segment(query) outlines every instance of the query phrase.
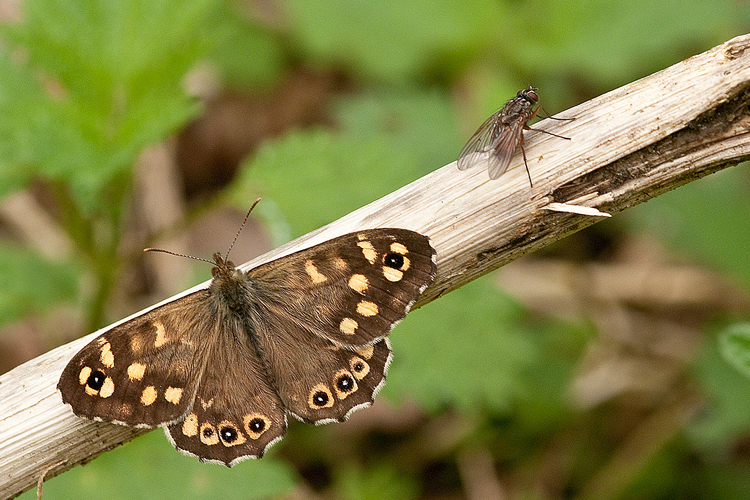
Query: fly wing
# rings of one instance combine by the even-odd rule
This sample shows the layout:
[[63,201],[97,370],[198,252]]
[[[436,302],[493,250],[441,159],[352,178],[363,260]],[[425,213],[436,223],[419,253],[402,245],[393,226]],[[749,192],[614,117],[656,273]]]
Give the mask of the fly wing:
[[517,121],[501,128],[491,146],[491,150],[487,160],[489,177],[492,179],[498,179],[507,169],[517,146],[522,141],[523,125],[520,121]]
[[471,167],[482,164],[487,161],[491,153],[491,146],[493,142],[493,130],[495,129],[498,117],[496,112],[484,122],[472,136],[461,151],[458,158],[457,165],[459,170],[465,170]]

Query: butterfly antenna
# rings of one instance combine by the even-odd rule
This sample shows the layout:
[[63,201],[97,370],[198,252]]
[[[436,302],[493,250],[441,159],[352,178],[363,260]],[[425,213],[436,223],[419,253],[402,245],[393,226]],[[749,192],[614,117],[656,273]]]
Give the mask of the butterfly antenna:
[[143,249],[144,252],[159,252],[164,253],[175,256],[182,257],[194,260],[206,262],[210,264],[215,265],[215,263],[206,259],[189,255],[178,253],[171,251],[163,249],[157,248],[150,248],[152,247]]
[[255,207],[262,199],[258,197],[248,211],[244,219],[235,236],[235,237],[226,253],[225,260],[227,260],[228,256],[236,242],[248,219],[252,211]]

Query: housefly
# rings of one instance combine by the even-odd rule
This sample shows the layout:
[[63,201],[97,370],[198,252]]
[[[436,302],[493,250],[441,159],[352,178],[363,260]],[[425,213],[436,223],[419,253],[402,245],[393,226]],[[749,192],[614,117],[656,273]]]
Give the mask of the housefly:
[[[571,139],[553,133],[528,127],[528,121],[534,118],[542,107],[531,109],[539,100],[536,88],[530,87],[520,90],[515,97],[506,103],[503,107],[484,122],[469,140],[460,153],[457,163],[459,170],[464,170],[477,165],[487,165],[490,179],[497,179],[507,170],[516,147],[520,145],[530,184],[533,186],[523,147],[524,139],[522,130],[535,130],[563,139]],[[571,120],[574,118],[551,118],[561,120]]]

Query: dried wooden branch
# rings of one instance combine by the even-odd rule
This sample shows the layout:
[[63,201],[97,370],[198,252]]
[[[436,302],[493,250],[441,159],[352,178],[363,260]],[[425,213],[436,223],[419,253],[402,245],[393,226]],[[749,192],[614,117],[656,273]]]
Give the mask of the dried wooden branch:
[[[502,265],[600,220],[595,217],[547,210],[549,203],[564,203],[592,207],[613,214],[693,180],[750,158],[750,35],[743,35],[659,72],[560,113],[558,117],[576,117],[571,123],[548,120],[534,126],[572,138],[570,142],[536,132],[527,132],[525,148],[535,186],[530,189],[519,150],[508,171],[500,180],[490,181],[487,172],[478,168],[460,173],[452,163],[379,200],[251,262],[255,265],[353,230],[378,227],[405,227],[429,235],[438,253],[438,276],[417,305],[426,303]],[[48,473],[54,476],[144,432],[115,425],[97,423],[75,417],[54,388],[68,359],[100,331],[54,350],[0,376],[0,498],[11,497],[35,485],[39,476],[51,463],[63,461]]]

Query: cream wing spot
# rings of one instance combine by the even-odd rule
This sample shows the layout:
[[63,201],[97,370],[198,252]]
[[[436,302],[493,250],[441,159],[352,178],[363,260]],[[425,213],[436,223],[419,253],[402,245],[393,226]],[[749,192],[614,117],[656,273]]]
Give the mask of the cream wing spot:
[[111,344],[108,342],[106,342],[101,345],[100,355],[100,359],[103,365],[108,368],[113,368],[115,362],[114,355],[111,350]]
[[377,315],[379,311],[378,305],[371,301],[361,300],[357,305],[357,313],[365,317],[371,317]]
[[353,274],[349,280],[348,285],[351,289],[361,294],[363,294],[367,290],[369,286],[369,282],[366,276],[359,274]]
[[397,242],[393,242],[390,246],[390,250],[395,253],[402,254],[400,255],[405,255],[408,253],[408,249],[402,244]]
[[133,352],[139,355],[143,350],[146,344],[146,340],[143,335],[134,335],[130,340],[130,347]]
[[114,383],[111,377],[106,377],[102,386],[98,393],[101,398],[106,398],[110,397],[114,393],[115,387]]
[[195,413],[191,413],[184,419],[182,427],[182,434],[188,437],[192,437],[198,434],[198,418]]
[[407,257],[403,257],[403,263],[401,267],[400,266],[400,270],[404,272],[408,270],[410,267],[410,259]]
[[154,342],[154,347],[157,348],[161,347],[169,341],[164,325],[159,321],[154,321],[153,325],[156,330],[156,336]]
[[377,252],[374,248],[371,242],[366,240],[358,241],[357,245],[362,249],[362,252],[366,260],[371,264],[375,263],[377,259]]
[[121,407],[121,413],[122,415],[131,416],[133,415],[133,405],[128,403],[123,403]]
[[344,271],[348,270],[348,265],[345,260],[340,257],[335,257],[332,261],[334,268],[340,271]]
[[351,318],[344,318],[340,323],[339,327],[340,331],[346,335],[353,335],[358,327],[357,321]]
[[179,404],[183,393],[183,388],[177,388],[170,386],[165,390],[164,395],[165,400],[175,405]]
[[397,282],[403,279],[403,272],[399,270],[383,266],[383,274],[386,279],[391,282]]
[[324,274],[320,273],[315,265],[312,261],[308,259],[305,263],[305,270],[312,280],[313,284],[318,284],[326,282],[328,279]]
[[90,376],[92,372],[92,368],[88,366],[84,366],[79,373],[79,381],[80,385],[86,385]]
[[147,386],[142,392],[140,400],[143,405],[148,406],[155,402],[157,398],[158,394],[156,388],[153,386]]
[[375,346],[371,345],[357,350],[356,352],[365,359],[371,359],[374,353],[374,347]]
[[141,363],[133,363],[127,367],[127,373],[128,376],[131,381],[138,381],[142,379],[145,373],[146,365]]

